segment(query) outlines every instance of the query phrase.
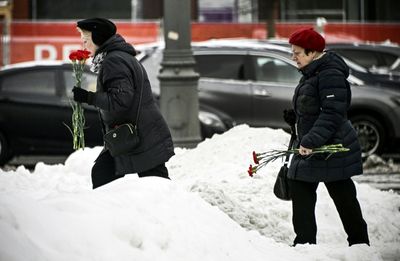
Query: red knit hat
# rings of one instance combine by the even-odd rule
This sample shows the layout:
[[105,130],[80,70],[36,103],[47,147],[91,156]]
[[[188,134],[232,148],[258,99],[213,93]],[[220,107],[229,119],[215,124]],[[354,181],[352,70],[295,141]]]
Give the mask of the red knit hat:
[[299,46],[305,49],[314,50],[320,52],[324,51],[325,45],[325,39],[317,32],[312,29],[314,28],[303,28],[296,31],[291,35],[289,39],[289,43],[295,45]]

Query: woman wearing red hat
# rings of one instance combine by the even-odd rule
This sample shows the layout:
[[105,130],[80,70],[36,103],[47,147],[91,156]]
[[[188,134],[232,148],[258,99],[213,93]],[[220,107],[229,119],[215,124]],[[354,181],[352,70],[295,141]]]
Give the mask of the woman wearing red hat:
[[[293,214],[292,218],[295,234],[294,244],[316,244],[317,227],[315,218],[316,192],[319,182],[324,182],[330,196],[333,200],[342,222],[349,245],[364,243],[369,245],[367,225],[363,218],[360,206],[356,196],[356,189],[351,177],[362,174],[362,168],[361,149],[357,139],[357,134],[347,118],[347,111],[350,105],[351,97],[351,90],[347,78],[349,74],[349,69],[343,60],[333,52],[324,52],[325,44],[324,38],[311,28],[297,30],[291,35],[289,42],[292,46],[292,58],[296,63],[303,76],[295,90],[292,105],[295,113],[296,139],[295,146],[299,149],[300,155],[294,156],[291,162],[288,175],[291,189]],[[313,149],[330,144],[341,144],[351,150],[347,152],[335,153],[329,157],[313,155],[309,156]]]
[[174,148],[170,132],[167,125],[155,103],[148,78],[145,69],[135,58],[136,52],[132,45],[126,42],[123,37],[116,33],[116,26],[109,20],[102,18],[91,18],[76,22],[85,48],[93,54],[92,71],[98,73],[96,92],[90,92],[81,88],[73,87],[74,101],[92,105],[98,108],[103,127],[103,131],[107,132],[117,126],[127,123],[136,124],[140,141],[139,145],[126,153],[116,156],[112,156],[108,148],[104,148],[96,160],[92,170],[92,177],[93,189],[104,185],[129,173],[138,173],[139,177],[154,176],[169,178],[165,164],[174,154]]

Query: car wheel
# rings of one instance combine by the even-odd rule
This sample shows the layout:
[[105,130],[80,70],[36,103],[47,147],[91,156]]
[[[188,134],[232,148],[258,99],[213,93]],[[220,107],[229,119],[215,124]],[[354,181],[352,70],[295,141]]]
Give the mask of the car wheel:
[[359,115],[351,118],[351,121],[357,133],[359,141],[361,146],[362,152],[362,157],[365,158],[373,154],[376,154],[380,152],[384,146],[385,140],[385,134],[383,125],[375,118],[367,115]]
[[0,166],[2,166],[10,160],[11,156],[10,151],[9,153],[9,148],[8,143],[4,135],[0,132]]

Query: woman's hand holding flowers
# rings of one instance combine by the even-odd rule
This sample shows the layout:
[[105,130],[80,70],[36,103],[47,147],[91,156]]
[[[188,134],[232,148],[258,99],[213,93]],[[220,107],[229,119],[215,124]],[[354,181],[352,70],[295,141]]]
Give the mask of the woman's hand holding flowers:
[[310,155],[313,151],[312,149],[306,148],[300,145],[299,152],[300,155],[305,156]]
[[82,103],[93,104],[93,92],[90,92],[84,89],[74,86],[74,88],[72,89],[74,101]]

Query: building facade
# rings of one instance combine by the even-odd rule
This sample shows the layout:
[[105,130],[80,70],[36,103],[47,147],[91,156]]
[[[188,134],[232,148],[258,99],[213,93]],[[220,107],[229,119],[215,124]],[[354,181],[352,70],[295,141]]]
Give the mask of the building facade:
[[[192,20],[202,22],[258,22],[273,19],[280,21],[314,20],[318,17],[323,17],[329,21],[356,22],[400,22],[400,1],[396,0],[333,0],[329,1],[309,0],[222,0],[218,1],[212,0],[191,0]],[[59,19],[63,20],[97,16],[109,17],[114,19],[151,20],[163,18],[163,0],[87,0],[83,1],[79,0],[14,0],[13,19],[44,20]]]

